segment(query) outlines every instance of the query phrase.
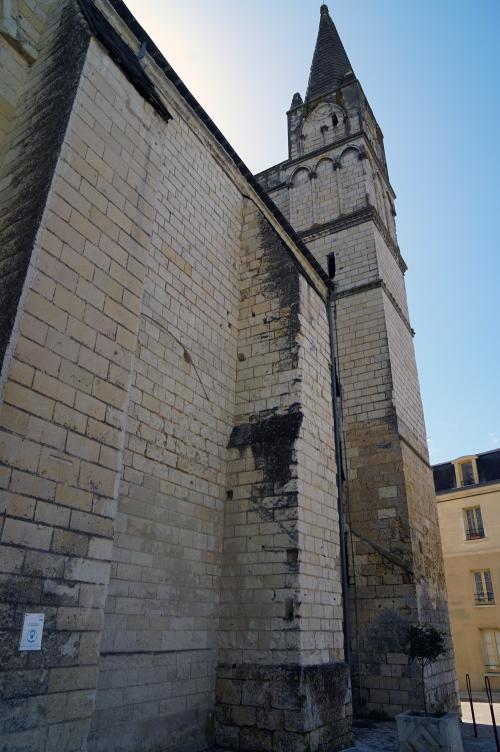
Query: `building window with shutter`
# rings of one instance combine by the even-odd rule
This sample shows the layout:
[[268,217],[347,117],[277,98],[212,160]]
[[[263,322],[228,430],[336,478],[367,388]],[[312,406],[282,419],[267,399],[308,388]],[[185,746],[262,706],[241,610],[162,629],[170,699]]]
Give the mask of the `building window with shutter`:
[[496,629],[482,630],[482,645],[485,664],[485,669],[486,673],[500,673],[500,630]]
[[476,605],[491,605],[495,603],[494,596],[491,573],[489,569],[485,570],[474,571],[475,591],[475,601]]
[[480,539],[485,537],[482,515],[480,506],[464,509],[465,530],[466,540],[473,540]]

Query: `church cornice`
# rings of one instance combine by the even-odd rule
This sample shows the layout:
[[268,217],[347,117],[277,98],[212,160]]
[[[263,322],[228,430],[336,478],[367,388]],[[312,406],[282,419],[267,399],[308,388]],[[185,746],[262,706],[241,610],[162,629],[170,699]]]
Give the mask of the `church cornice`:
[[314,226],[307,230],[299,232],[299,235],[306,243],[328,234],[333,233],[337,233],[361,224],[372,221],[375,225],[382,236],[403,274],[407,271],[407,266],[402,256],[398,245],[395,243],[382,220],[376,208],[369,204],[367,207],[323,224]]

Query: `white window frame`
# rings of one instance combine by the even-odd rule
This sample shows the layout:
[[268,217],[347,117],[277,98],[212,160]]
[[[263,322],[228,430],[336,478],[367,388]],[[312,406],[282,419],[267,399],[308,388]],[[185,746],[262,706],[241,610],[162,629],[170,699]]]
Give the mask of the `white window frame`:
[[[467,542],[474,542],[485,539],[486,537],[484,522],[481,506],[478,504],[465,507],[462,510],[464,530],[464,537]],[[469,526],[469,512],[473,514],[475,524],[472,530]],[[478,519],[477,511],[478,509],[481,520],[481,525],[478,524]],[[482,533],[481,535],[473,536],[473,530],[477,530],[478,533]]]
[[[481,647],[486,673],[496,675],[500,674],[500,629],[496,628],[490,629],[481,629]],[[491,658],[493,658],[493,662],[491,662]]]
[[463,484],[464,482],[462,470],[462,466],[466,464],[471,464],[474,478],[474,485],[479,484],[479,479],[477,467],[477,455],[470,455],[461,457],[453,461],[456,483],[456,488],[465,488],[470,487]]
[[[491,571],[488,567],[487,569],[473,570],[474,591],[475,605],[480,606],[495,605],[495,596]],[[479,575],[481,587],[478,589],[478,575]],[[488,589],[487,579],[489,579],[490,584],[490,588]],[[486,577],[487,573],[490,577]]]

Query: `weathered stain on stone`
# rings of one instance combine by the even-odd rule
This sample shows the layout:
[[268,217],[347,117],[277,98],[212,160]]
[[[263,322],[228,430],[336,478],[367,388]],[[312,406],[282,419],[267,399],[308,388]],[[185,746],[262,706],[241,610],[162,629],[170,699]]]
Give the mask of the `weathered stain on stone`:
[[283,331],[290,345],[291,368],[296,368],[298,359],[298,347],[297,336],[300,330],[299,311],[299,272],[284,243],[269,222],[263,216],[259,214],[259,226],[260,238],[265,251],[262,260],[261,272],[263,283],[263,292],[268,299],[278,296],[280,309],[280,322],[282,323]]
[[293,405],[288,413],[278,414],[235,427],[232,432],[228,446],[242,449],[250,445],[256,469],[263,471],[263,481],[254,484],[252,488],[252,503],[266,521],[274,521],[293,543],[297,541],[297,532],[294,527],[291,528],[275,517],[275,511],[297,506],[297,490],[293,480],[295,473],[293,469],[296,464],[294,448],[304,416],[297,405]]
[[252,422],[234,427],[229,440],[228,447],[243,447],[261,444],[274,444],[283,439],[293,443],[298,437],[303,416],[298,404],[291,407],[288,413],[280,414],[275,414],[259,420],[259,416],[252,416]]
[[10,185],[4,190],[0,208],[0,290],[2,301],[0,312],[0,364],[3,359],[10,336],[36,236],[43,213],[56,164],[63,141],[90,39],[90,35],[80,15],[74,2],[67,2],[64,6],[49,60],[35,89],[27,91],[24,96],[30,98],[23,103],[20,117],[25,121],[22,139],[14,144],[20,155],[14,163],[8,165]]

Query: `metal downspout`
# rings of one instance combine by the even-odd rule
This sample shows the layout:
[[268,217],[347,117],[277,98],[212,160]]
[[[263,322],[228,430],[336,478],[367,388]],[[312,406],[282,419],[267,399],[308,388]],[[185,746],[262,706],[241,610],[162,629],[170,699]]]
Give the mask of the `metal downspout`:
[[332,281],[328,289],[327,306],[327,312],[329,328],[329,334],[331,370],[332,408],[334,420],[334,433],[337,469],[338,507],[342,590],[344,647],[345,661],[349,666],[351,663],[351,648],[349,608],[347,562],[347,545],[345,525],[345,510],[344,473],[342,455],[341,430],[341,413],[337,374],[337,363],[335,339],[335,320],[332,302],[334,286]]

